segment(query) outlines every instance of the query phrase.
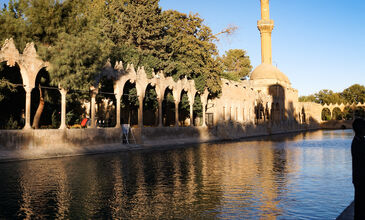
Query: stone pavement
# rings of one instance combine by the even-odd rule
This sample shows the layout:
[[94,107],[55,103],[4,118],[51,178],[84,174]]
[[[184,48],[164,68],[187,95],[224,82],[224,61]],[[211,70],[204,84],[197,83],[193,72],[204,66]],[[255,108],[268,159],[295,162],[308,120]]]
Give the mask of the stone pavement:
[[354,218],[354,202],[352,202],[336,219],[337,220],[353,220]]

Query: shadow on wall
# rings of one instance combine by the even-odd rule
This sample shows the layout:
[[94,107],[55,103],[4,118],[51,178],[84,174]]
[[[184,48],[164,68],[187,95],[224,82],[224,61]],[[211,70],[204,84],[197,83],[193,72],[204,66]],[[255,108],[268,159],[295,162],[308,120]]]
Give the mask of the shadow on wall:
[[[320,128],[320,123],[311,117],[307,118],[303,108],[299,113],[295,110],[294,102],[285,102],[285,90],[279,85],[273,85],[268,88],[269,99],[258,97],[254,111],[254,119],[248,117],[247,121],[238,120],[237,111],[233,117],[231,111],[229,117],[225,117],[225,112],[221,115],[210,115],[211,120],[205,120],[205,124],[201,126],[181,126],[174,120],[182,117],[176,114],[176,109],[181,107],[178,102],[174,102],[174,97],[171,90],[168,87],[165,91],[164,103],[162,103],[162,118],[163,124],[167,127],[132,127],[132,133],[137,143],[141,144],[162,145],[171,145],[179,143],[196,143],[208,141],[223,140],[231,140],[249,137],[276,134],[303,131]],[[122,143],[122,128],[100,128],[98,129],[74,129],[46,130],[25,130],[17,132],[1,131],[2,148],[7,149],[11,148],[16,149],[30,149],[36,147],[47,148],[51,143],[53,147],[82,147],[86,146]],[[148,106],[145,101],[140,104],[136,95],[135,84],[129,83],[124,87],[126,92],[122,99],[122,105],[124,105],[121,116],[125,115],[128,120],[129,124],[137,124],[139,107]],[[157,112],[158,104],[156,100],[150,105],[155,105],[154,108]],[[156,126],[157,122],[155,117],[149,122]],[[205,100],[203,108],[207,109],[207,103]],[[184,118],[188,118],[188,112],[185,112]],[[183,97],[185,93],[182,91],[179,97]],[[186,105],[193,106],[187,100]],[[148,112],[148,109],[143,108],[143,112]],[[194,117],[197,115],[190,114]],[[218,116],[217,120],[213,119]],[[153,116],[157,117],[157,113]]]

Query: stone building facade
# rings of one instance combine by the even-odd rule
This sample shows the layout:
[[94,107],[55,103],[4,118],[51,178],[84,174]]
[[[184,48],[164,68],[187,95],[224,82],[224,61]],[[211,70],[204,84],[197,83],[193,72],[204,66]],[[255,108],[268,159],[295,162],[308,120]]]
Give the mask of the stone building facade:
[[[231,126],[250,127],[264,124],[270,134],[275,130],[283,132],[288,128],[293,131],[300,125],[304,125],[310,128],[318,127],[321,122],[321,113],[324,106],[314,103],[306,103],[298,102],[298,91],[292,87],[289,78],[277,68],[272,65],[271,38],[271,33],[274,27],[274,21],[270,19],[269,8],[269,0],[261,0],[261,19],[257,24],[261,35],[262,57],[262,64],[256,67],[250,75],[250,79],[238,82],[222,79],[222,94],[217,98],[211,99],[208,90],[200,95],[203,108],[202,126]],[[175,127],[179,127],[179,119],[178,106],[180,102],[182,92],[187,93],[190,105],[190,126],[193,126],[193,110],[194,98],[198,92],[195,87],[194,81],[186,79],[175,81],[170,77],[165,77],[162,72],[152,74],[152,78],[148,77],[143,67],[134,68],[133,64],[129,64],[124,68],[122,62],[117,62],[113,68],[109,62],[105,67],[105,71],[111,71],[118,77],[114,82],[114,92],[116,103],[116,129],[121,126],[120,116],[121,112],[121,98],[123,94],[123,89],[126,83],[130,82],[135,84],[140,105],[138,112],[138,127],[143,128],[143,102],[148,85],[153,87],[157,93],[158,109],[158,127],[163,127],[162,104],[166,89],[171,90],[175,101]],[[31,129],[30,107],[31,101],[31,92],[34,88],[37,75],[43,68],[47,68],[50,64],[41,60],[37,54],[33,43],[28,43],[22,54],[17,50],[12,39],[7,39],[1,49],[0,54],[0,62],[6,62],[10,67],[18,64],[26,94],[25,115],[25,129]],[[91,128],[96,128],[95,116],[97,88],[92,87],[90,105]],[[60,129],[66,129],[66,90],[59,88],[61,96],[61,124]]]

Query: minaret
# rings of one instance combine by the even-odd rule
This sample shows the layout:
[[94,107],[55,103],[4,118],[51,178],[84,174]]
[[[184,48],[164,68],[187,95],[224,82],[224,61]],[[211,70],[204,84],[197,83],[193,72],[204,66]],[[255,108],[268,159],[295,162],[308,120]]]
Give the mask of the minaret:
[[274,27],[274,21],[270,20],[269,5],[269,0],[260,0],[261,2],[261,18],[262,19],[257,22],[257,26],[260,31],[261,37],[261,47],[262,63],[268,64],[272,64],[272,53],[271,34]]

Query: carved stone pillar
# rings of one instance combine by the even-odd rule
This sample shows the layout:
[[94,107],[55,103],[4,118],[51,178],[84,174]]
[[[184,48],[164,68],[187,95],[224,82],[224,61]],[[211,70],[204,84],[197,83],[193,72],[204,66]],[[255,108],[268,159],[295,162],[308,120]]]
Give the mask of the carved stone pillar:
[[202,126],[205,127],[206,127],[206,102],[203,102],[202,105],[202,115],[203,113],[202,120]]
[[179,125],[179,109],[178,111],[179,107],[178,109],[179,105],[179,101],[175,101],[175,127],[178,127]]
[[61,123],[59,129],[65,129],[67,128],[66,123],[66,100],[67,90],[61,88],[60,90],[61,96]]
[[159,122],[158,127],[162,127],[163,126],[162,119],[162,98],[159,98],[158,101],[158,106],[159,104],[158,108]]
[[121,119],[120,121],[121,113],[121,94],[115,94],[116,102],[116,126],[114,127],[119,128],[121,127]]
[[194,126],[193,110],[193,103],[190,103],[190,126]]
[[144,97],[141,95],[138,97],[139,101],[138,116],[138,125],[139,127],[143,127],[143,101]]
[[31,118],[31,92],[33,88],[31,88],[28,86],[25,87],[26,95],[25,112],[25,125],[23,129],[31,129],[31,122],[30,124]]
[[94,89],[93,91],[92,89],[91,96],[91,107],[90,105],[91,111],[91,128],[95,128],[96,127],[95,114],[96,97],[98,91]]

